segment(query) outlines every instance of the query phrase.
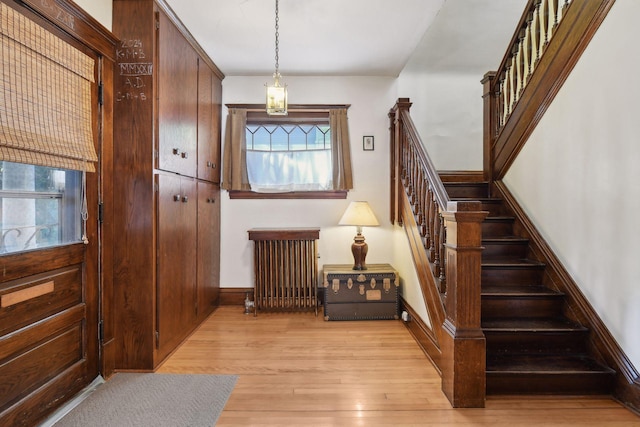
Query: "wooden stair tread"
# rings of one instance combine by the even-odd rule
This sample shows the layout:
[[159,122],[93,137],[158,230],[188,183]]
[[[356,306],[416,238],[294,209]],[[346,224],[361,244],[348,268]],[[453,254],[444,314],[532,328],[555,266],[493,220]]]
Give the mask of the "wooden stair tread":
[[548,374],[553,373],[564,374],[568,373],[581,374],[589,374],[594,373],[612,375],[615,371],[599,363],[594,359],[587,355],[583,354],[574,355],[538,354],[502,354],[500,355],[487,355],[487,374],[495,373],[530,374]]
[[544,317],[540,318],[492,318],[482,320],[482,329],[493,332],[558,332],[563,331],[567,332],[582,331],[587,330],[582,326],[576,324],[565,318],[553,318]]
[[510,243],[525,244],[530,243],[528,239],[516,236],[506,235],[504,236],[499,236],[482,238],[482,243]]
[[540,285],[527,285],[519,284],[517,285],[489,285],[483,286],[481,292],[483,296],[503,296],[516,297],[521,296],[525,297],[530,296],[561,296],[565,294]]
[[483,258],[481,263],[482,267],[501,267],[506,268],[523,267],[527,267],[544,268],[545,264],[538,261],[527,259],[517,258],[505,256],[503,257],[491,257]]

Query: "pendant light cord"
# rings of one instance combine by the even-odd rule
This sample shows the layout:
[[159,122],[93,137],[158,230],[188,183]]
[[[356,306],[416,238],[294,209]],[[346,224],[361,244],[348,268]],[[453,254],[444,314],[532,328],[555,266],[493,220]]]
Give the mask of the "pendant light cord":
[[279,75],[279,0],[276,0],[275,13],[275,75],[276,79]]

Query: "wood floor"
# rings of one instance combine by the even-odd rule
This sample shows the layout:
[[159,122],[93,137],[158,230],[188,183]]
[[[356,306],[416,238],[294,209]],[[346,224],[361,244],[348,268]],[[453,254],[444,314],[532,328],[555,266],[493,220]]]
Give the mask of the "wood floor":
[[453,409],[440,390],[440,377],[401,321],[328,322],[309,313],[243,315],[243,307],[227,306],[217,310],[157,371],[165,373],[237,374],[239,379],[218,422],[217,426],[426,426],[460,425],[526,426],[640,426],[640,418],[608,397],[568,398],[564,397],[506,398],[488,398],[484,409]]

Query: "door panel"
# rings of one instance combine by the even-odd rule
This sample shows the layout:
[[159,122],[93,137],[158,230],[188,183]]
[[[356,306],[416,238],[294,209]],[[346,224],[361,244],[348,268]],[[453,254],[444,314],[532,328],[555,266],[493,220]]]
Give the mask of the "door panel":
[[207,316],[218,303],[219,293],[220,243],[220,226],[219,187],[211,183],[198,182],[198,225],[197,248],[198,256],[197,260],[198,312],[198,317],[202,319]]
[[158,360],[164,358],[184,337],[193,325],[195,320],[196,252],[196,225],[197,201],[196,185],[193,179],[170,175],[158,175],[157,236],[158,251],[157,256],[157,302]]
[[196,176],[197,160],[197,121],[198,117],[197,102],[198,67],[196,52],[164,13],[159,13],[158,43],[158,121],[159,125],[158,144],[158,168],[164,170],[178,173],[189,176]]

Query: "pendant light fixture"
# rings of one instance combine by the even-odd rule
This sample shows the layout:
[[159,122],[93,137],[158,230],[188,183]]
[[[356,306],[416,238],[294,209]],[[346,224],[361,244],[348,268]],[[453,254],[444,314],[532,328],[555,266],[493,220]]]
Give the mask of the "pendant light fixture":
[[287,90],[286,83],[283,87],[280,83],[281,76],[279,72],[279,0],[275,0],[275,64],[274,83],[271,85],[265,84],[266,88],[266,110],[269,115],[287,115]]

